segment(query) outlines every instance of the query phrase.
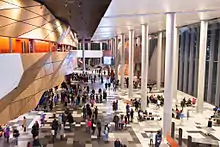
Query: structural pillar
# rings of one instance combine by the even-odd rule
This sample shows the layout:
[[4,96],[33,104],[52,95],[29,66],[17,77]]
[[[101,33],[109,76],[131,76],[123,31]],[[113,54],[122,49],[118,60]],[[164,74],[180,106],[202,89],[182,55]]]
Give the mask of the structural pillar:
[[157,89],[160,90],[161,86],[160,88],[161,82],[161,65],[162,61],[161,63],[162,53],[162,42],[163,32],[159,32],[157,44]]
[[[9,37],[9,48],[11,54],[13,52],[12,39],[13,38]],[[30,41],[29,40],[29,42],[30,42]]]
[[143,111],[145,111],[147,106],[147,90],[148,74],[148,59],[149,61],[148,56],[149,56],[148,45],[148,25],[144,24],[142,26],[141,24],[142,38],[142,61],[141,66],[142,64],[141,73],[141,98],[142,96],[141,103],[141,107]]
[[124,89],[124,85],[125,81],[124,79],[125,79],[124,75],[125,65],[125,36],[123,33],[121,36],[121,69],[120,67],[121,71],[121,80],[120,81],[121,85],[121,89]]
[[[220,62],[217,62],[217,73],[216,88],[215,103],[216,106],[219,106],[220,102],[219,104],[220,100],[219,101],[220,93]],[[220,61],[220,52],[218,52],[218,61]],[[218,49],[220,49],[220,40],[218,43]],[[220,31],[218,32],[219,34],[220,36]]]
[[208,23],[207,21],[201,21],[200,30],[200,40],[199,53],[198,70],[198,78],[197,95],[197,99],[198,97],[197,104],[197,111],[198,113],[202,113],[203,111],[204,96],[204,92],[205,76],[205,70],[206,54],[207,37]]
[[172,111],[172,106],[173,92],[174,88],[173,83],[174,77],[173,79],[175,66],[174,62],[175,52],[174,53],[175,45],[174,41],[175,35],[175,21],[176,23],[175,13],[167,13],[166,16],[166,41],[165,60],[165,79],[164,98],[164,103],[163,120],[162,141],[162,145],[163,147],[166,143],[166,137],[169,133],[170,136],[171,127]]
[[[88,42],[88,50],[91,50],[91,42]],[[91,66],[91,58],[89,58],[88,61],[88,66]]]
[[83,37],[82,42],[83,51],[82,49],[83,64],[83,72],[87,71],[86,70],[85,56],[85,39]]
[[[103,52],[103,46],[101,41],[100,44],[100,51]],[[100,57],[100,65],[102,65],[102,57]],[[102,54],[103,56],[103,53]]]
[[133,98],[133,79],[134,73],[133,75],[134,70],[133,72],[134,66],[134,32],[133,30],[129,30],[129,90],[128,94],[129,98]]
[[117,82],[118,78],[118,59],[119,55],[117,54],[119,54],[118,49],[118,36],[116,36],[115,39],[115,79]]

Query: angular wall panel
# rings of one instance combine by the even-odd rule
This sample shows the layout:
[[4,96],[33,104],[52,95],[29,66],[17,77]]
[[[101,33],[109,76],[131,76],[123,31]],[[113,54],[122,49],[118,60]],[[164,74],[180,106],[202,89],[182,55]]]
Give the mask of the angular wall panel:
[[10,25],[3,27],[0,28],[0,35],[3,36],[7,36],[16,38],[20,35],[24,33],[32,30],[36,28],[36,27],[20,22],[16,22],[18,23],[14,23]]
[[[5,123],[10,120],[15,118],[35,108],[39,101],[44,91],[49,89],[60,84],[64,79],[63,73],[67,73],[64,70],[70,71],[75,68],[73,63],[70,69],[64,62],[66,58],[67,54],[68,54],[68,60],[75,61],[77,60],[72,58],[76,58],[76,54],[67,53],[54,52],[52,53],[41,53],[25,54],[21,54],[22,61],[25,68],[23,75],[16,89],[13,90],[5,96],[0,100],[0,123]],[[45,72],[45,69],[48,69],[49,64],[53,69],[52,73]],[[28,63],[29,60],[32,63]],[[52,71],[49,69],[50,72]],[[32,59],[35,58],[37,59]]]
[[0,15],[0,27],[8,25],[13,23],[17,21],[10,19],[9,19],[5,17],[1,17]]
[[39,17],[34,18],[23,21],[24,22],[35,26],[40,27],[46,24],[47,22],[48,21],[43,18],[39,16]]
[[5,16],[12,19],[19,21],[30,19],[36,17],[38,17],[38,15],[29,11],[25,10],[26,9],[16,8],[18,9],[14,9],[2,10],[0,11],[0,15]]
[[31,0],[1,0],[7,2],[8,3],[16,5],[22,7],[26,7],[40,5],[38,2]]
[[20,7],[6,2],[0,1],[0,10],[7,9],[19,8]]
[[49,14],[49,10],[48,12],[47,8],[44,7],[46,6],[40,5],[36,6],[26,8],[26,9],[38,14],[38,15],[42,15]]
[[31,31],[20,36],[18,37],[21,38],[26,38],[35,39],[39,39],[43,40],[47,35],[51,33],[51,31],[44,29],[39,28],[35,29]]

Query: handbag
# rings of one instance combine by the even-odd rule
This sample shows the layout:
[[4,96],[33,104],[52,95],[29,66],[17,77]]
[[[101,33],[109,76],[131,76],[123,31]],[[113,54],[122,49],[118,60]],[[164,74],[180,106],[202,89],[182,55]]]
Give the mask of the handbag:
[[51,134],[54,135],[55,135],[55,130],[51,130]]

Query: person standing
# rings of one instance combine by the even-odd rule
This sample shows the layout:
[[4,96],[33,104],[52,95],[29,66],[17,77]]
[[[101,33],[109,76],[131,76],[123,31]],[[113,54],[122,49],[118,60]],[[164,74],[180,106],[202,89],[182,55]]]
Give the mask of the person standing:
[[92,135],[94,135],[96,127],[95,121],[96,120],[92,119]]
[[119,127],[119,118],[117,114],[116,113],[113,119],[114,124],[115,122],[115,129],[116,131]]
[[57,135],[58,126],[59,126],[58,122],[55,118],[52,123],[51,133],[52,135],[52,139],[53,143],[54,143],[56,135]]
[[70,131],[72,131],[72,128],[74,121],[73,117],[71,113],[69,113],[67,117],[67,118],[69,122],[70,127]]
[[64,136],[64,126],[65,125],[61,124],[60,131],[60,139],[63,140]]
[[131,122],[133,122],[133,120],[134,112],[132,108],[131,109],[130,114],[131,118]]
[[207,128],[207,134],[209,137],[212,129],[212,122],[211,118],[209,118]]
[[97,123],[97,127],[96,125],[98,132],[98,138],[102,137],[101,136],[101,121],[100,119]]
[[7,143],[9,143],[10,131],[10,129],[8,125],[6,125],[4,133],[4,137],[6,138]]
[[22,125],[24,132],[26,132],[27,122],[25,115],[23,118]]
[[118,138],[114,141],[114,147],[121,147],[122,144],[121,143]]
[[104,134],[104,140],[107,144],[108,140],[108,136],[109,132],[108,124],[105,125]]
[[96,105],[94,112],[96,122],[97,121],[98,113],[98,109]]
[[151,132],[149,136],[150,140],[150,145],[153,145],[153,132]]
[[18,143],[18,139],[19,135],[20,135],[18,130],[15,128],[13,131],[13,136],[15,139],[15,144],[17,147]]

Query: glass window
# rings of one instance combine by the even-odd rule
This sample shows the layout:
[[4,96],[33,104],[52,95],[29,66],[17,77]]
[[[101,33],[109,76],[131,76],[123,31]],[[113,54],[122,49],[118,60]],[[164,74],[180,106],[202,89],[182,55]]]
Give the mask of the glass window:
[[[204,100],[207,101],[207,95],[208,83],[208,79],[209,65],[209,61],[206,61],[205,74],[205,83],[204,96]],[[198,78],[198,80],[199,80],[199,79]]]
[[215,100],[216,88],[217,72],[217,62],[214,62],[213,64],[212,79],[212,88],[211,99],[211,103],[214,104],[215,104]]

